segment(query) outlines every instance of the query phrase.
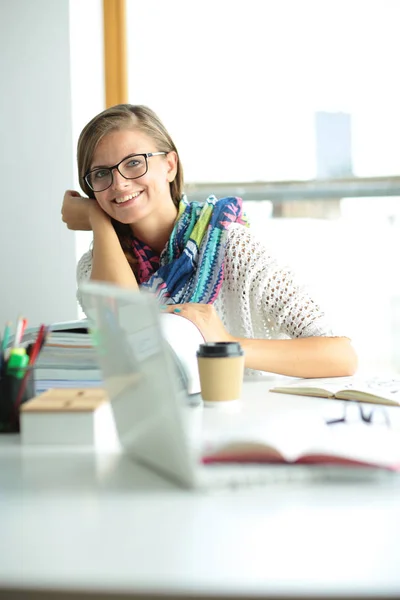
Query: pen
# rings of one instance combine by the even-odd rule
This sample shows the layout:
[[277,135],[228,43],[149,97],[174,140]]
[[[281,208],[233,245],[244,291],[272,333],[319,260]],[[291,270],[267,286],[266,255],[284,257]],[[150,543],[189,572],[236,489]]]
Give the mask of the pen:
[[20,336],[22,327],[22,317],[23,316],[19,315],[16,321],[16,325],[14,337],[13,342],[13,347],[18,347],[19,343]]
[[29,356],[29,365],[33,365],[34,364],[41,349],[44,343],[45,338],[46,330],[47,329],[43,323],[40,327],[37,337]]
[[7,348],[10,336],[11,326],[11,322],[7,322],[4,330],[2,343],[1,350],[3,356]]
[[8,344],[10,335],[11,323],[7,322],[5,326],[5,327],[2,340],[0,346],[0,366],[1,370],[3,368],[6,361],[5,354]]
[[46,327],[43,323],[40,327],[37,337],[34,343],[29,346],[29,350],[27,355],[28,361],[27,365],[25,367],[25,373],[22,380],[16,400],[14,406],[14,419],[18,419],[19,408],[27,386],[28,380],[30,376],[35,362],[46,340],[47,335],[51,327]]
[[14,347],[18,347],[21,343],[23,335],[25,331],[27,323],[27,319],[23,318],[20,316],[17,321],[16,331],[14,341]]

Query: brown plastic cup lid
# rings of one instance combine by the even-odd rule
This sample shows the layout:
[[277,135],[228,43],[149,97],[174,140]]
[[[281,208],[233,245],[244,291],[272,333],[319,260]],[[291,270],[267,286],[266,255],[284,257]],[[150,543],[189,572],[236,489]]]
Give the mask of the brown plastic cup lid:
[[232,357],[243,356],[244,353],[241,346],[238,342],[207,342],[209,343],[200,344],[197,354],[198,357],[211,358],[223,358]]

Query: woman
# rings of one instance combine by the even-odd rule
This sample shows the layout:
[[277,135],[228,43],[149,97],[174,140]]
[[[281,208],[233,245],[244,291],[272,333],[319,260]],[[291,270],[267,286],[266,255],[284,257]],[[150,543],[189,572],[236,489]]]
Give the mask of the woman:
[[143,106],[121,105],[106,109],[89,122],[81,133],[78,144],[78,167],[81,186],[88,198],[84,198],[74,191],[65,192],[62,213],[63,221],[73,230],[93,230],[93,248],[83,255],[78,264],[78,282],[89,278],[136,289],[141,285],[156,294],[165,310],[174,312],[194,322],[199,327],[206,341],[238,340],[244,348],[246,369],[300,377],[322,377],[351,375],[356,371],[357,359],[349,338],[334,335],[317,303],[294,281],[289,269],[282,267],[246,225],[240,198],[209,198],[204,204],[189,203],[183,193],[183,172],[177,149],[162,123],[151,110]]

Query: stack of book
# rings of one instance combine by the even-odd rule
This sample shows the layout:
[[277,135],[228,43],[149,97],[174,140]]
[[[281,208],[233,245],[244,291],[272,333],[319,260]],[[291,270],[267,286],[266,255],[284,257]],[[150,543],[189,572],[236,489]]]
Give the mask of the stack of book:
[[[102,377],[96,354],[86,320],[79,320],[53,324],[47,337],[46,342],[35,364],[35,392],[39,394],[53,388],[69,388],[102,387]],[[23,342],[28,344],[37,332],[33,328],[26,331]]]

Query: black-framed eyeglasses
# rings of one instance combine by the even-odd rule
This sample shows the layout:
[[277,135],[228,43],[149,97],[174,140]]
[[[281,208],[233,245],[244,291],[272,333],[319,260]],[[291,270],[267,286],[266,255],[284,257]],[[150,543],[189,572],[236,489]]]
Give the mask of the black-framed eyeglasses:
[[151,153],[132,154],[126,157],[114,166],[108,167],[99,167],[87,172],[84,178],[85,181],[92,191],[99,192],[106,190],[113,184],[113,170],[117,169],[120,175],[126,179],[136,179],[141,177],[147,173],[148,169],[148,158],[160,155],[166,155],[168,152],[155,152]]

